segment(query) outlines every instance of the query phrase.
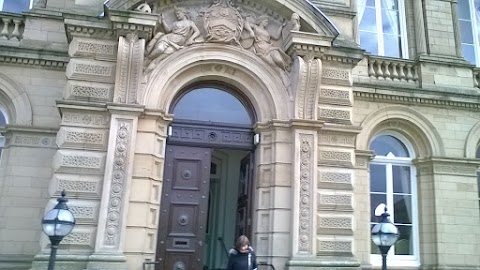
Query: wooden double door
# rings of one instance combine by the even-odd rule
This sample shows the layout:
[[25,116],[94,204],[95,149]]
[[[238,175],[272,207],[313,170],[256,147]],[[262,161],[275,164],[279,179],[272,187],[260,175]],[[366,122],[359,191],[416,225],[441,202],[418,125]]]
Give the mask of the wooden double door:
[[[208,257],[203,254],[212,248],[207,249],[206,236],[209,232],[207,227],[214,227],[207,222],[215,222],[209,215],[209,210],[214,209],[210,203],[218,200],[208,197],[212,194],[210,186],[212,157],[213,148],[179,145],[167,145],[166,151],[164,175],[156,256],[157,264],[156,270],[199,270],[209,269],[204,259]],[[240,234],[251,236],[251,220],[252,212],[251,205],[252,180],[253,176],[251,151],[241,160],[237,179],[227,179],[238,184],[238,191],[233,199],[237,201],[236,212],[228,217],[233,219],[234,229],[230,238],[233,239]],[[209,244],[225,244],[217,242],[217,237],[211,237],[212,233],[210,232],[211,239]],[[227,249],[231,247],[223,246],[222,251]]]

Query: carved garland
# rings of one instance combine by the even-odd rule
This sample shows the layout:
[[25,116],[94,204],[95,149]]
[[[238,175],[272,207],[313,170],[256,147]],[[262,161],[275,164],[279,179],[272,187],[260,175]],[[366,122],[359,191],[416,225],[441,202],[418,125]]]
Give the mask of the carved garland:
[[123,205],[125,189],[127,159],[129,151],[128,152],[128,147],[130,139],[131,126],[130,121],[124,121],[119,123],[119,127],[116,138],[114,158],[111,182],[110,196],[109,199],[105,234],[104,241],[104,245],[115,246],[119,245],[119,239],[121,224],[121,214],[123,211]]
[[312,159],[312,141],[312,136],[302,136],[301,140],[300,159],[300,191],[299,209],[300,213],[299,218],[299,251],[308,252],[311,246],[310,239],[311,232],[310,221],[311,209],[310,204],[311,200],[310,187],[311,182],[312,164],[311,157]]

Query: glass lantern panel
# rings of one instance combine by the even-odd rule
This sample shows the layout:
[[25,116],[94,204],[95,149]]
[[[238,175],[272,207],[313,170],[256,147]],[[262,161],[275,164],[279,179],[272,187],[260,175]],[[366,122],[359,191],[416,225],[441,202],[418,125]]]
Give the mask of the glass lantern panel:
[[62,221],[74,223],[75,221],[75,219],[72,213],[68,210],[63,209],[59,211],[58,218],[59,221]]

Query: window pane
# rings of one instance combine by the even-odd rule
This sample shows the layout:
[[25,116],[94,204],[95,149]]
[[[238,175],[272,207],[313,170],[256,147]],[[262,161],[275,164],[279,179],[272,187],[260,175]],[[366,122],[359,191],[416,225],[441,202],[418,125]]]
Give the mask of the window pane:
[[191,91],[184,95],[176,105],[173,111],[174,118],[182,119],[208,121],[215,122],[251,125],[252,121],[244,105],[233,95],[225,91],[214,88],[200,88]]
[[0,112],[0,126],[2,126],[6,125],[6,119],[4,114]]
[[370,150],[374,151],[376,155],[383,156],[387,156],[390,152],[396,157],[408,157],[410,156],[407,149],[403,143],[394,137],[389,135],[383,135],[378,137],[373,140],[370,146]]
[[379,222],[380,217],[376,216],[375,215],[375,210],[378,206],[378,205],[382,203],[386,205],[386,194],[372,194],[370,195],[371,203],[370,209],[371,217],[371,222]]
[[367,0],[366,2],[366,6],[369,7],[375,7],[375,0]]
[[371,192],[386,192],[386,166],[384,165],[371,164],[370,167],[370,188]]
[[374,55],[378,55],[378,39],[377,34],[373,33],[364,32],[360,32],[360,46],[368,52]]
[[4,0],[3,11],[5,12],[20,13],[29,9],[30,5],[30,0]]
[[381,3],[382,8],[387,9],[391,9],[398,10],[398,0],[382,0]]
[[396,193],[411,194],[411,180],[410,167],[404,166],[392,166],[393,180],[393,192]]
[[376,33],[377,31],[376,22],[376,18],[375,9],[371,8],[365,8],[365,10],[363,14],[362,19],[359,25],[359,30],[364,31],[372,32]]
[[473,33],[471,21],[460,21],[461,39],[463,44],[464,43],[473,44]]
[[395,255],[413,255],[413,245],[412,232],[412,228],[411,226],[401,225],[396,225],[399,230],[400,235],[399,239],[394,246],[395,250]]
[[394,223],[408,224],[412,224],[412,206],[411,199],[412,199],[410,195],[395,195],[393,196],[394,200]]
[[401,57],[402,53],[401,52],[401,40],[400,36],[390,35],[384,35],[384,46],[385,56],[392,57],[397,57],[397,58]]
[[398,13],[396,10],[386,9],[382,9],[382,22],[383,32],[386,34],[390,34],[399,35],[399,22]]
[[466,60],[471,63],[474,64],[476,63],[475,54],[475,50],[473,45],[467,44],[462,44],[462,48],[464,57],[465,59]]
[[458,13],[459,19],[464,20],[470,20],[470,16],[469,1],[467,0],[458,0]]

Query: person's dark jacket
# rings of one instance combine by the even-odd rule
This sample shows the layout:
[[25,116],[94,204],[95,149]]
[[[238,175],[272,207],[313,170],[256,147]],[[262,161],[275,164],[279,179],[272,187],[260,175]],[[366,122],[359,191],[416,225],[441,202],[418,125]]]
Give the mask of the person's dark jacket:
[[[237,249],[231,249],[229,252],[229,257],[228,261],[227,268],[226,270],[249,270],[256,269],[257,267],[256,256],[252,248],[250,246],[248,250],[248,251],[243,253],[238,251]],[[248,262],[250,256],[250,268],[248,268]]]

